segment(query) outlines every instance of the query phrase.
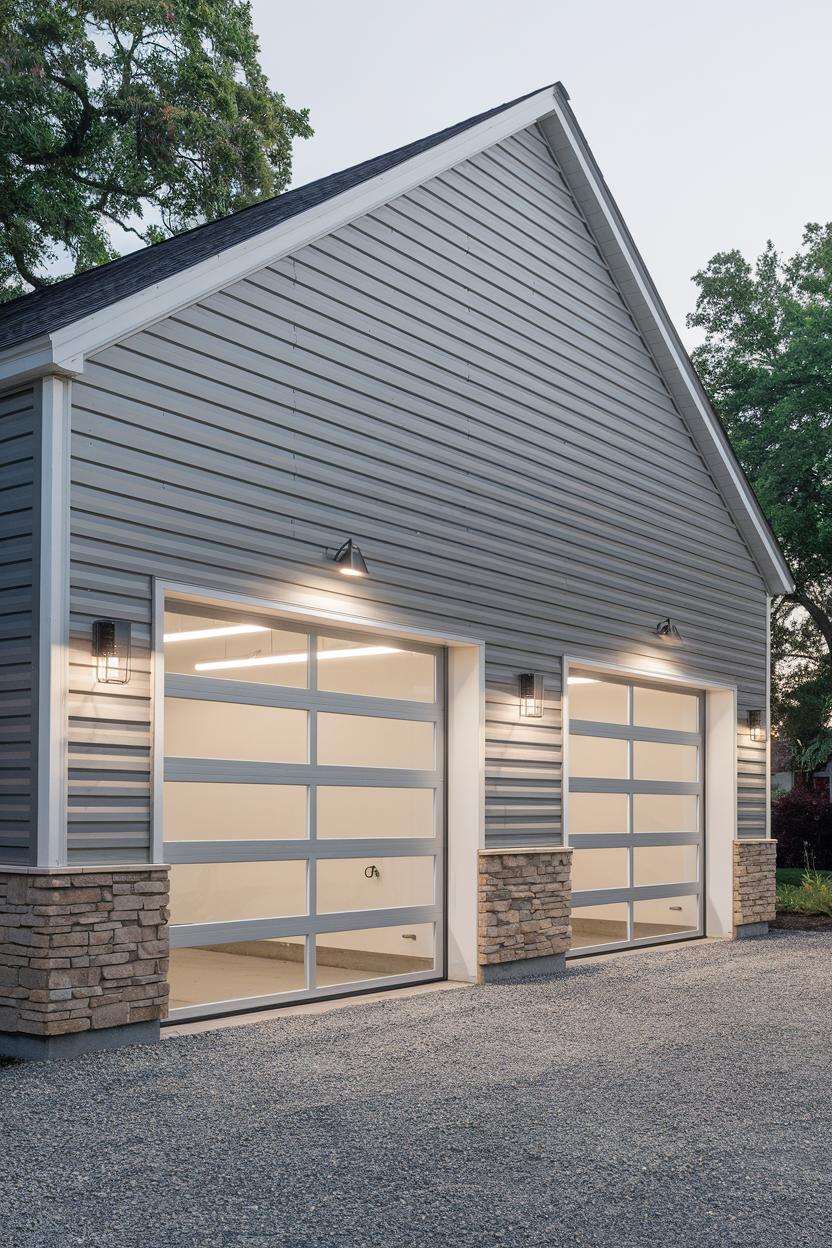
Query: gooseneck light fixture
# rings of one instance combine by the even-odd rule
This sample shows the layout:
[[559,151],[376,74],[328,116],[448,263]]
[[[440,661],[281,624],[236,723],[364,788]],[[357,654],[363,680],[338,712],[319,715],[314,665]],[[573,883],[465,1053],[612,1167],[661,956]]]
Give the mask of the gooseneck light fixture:
[[131,628],[130,621],[97,620],[93,622],[92,635],[92,655],[96,663],[96,678],[99,683],[118,684],[126,684],[130,677]]
[[669,616],[657,623],[653,631],[657,637],[666,643],[673,644],[677,644],[681,643],[683,639],[681,634]]
[[543,676],[536,673],[524,673],[519,676],[520,716],[537,718],[543,715]]
[[761,709],[749,709],[747,714],[749,731],[750,737],[752,741],[762,743],[766,741],[766,727],[763,710]]
[[326,552],[338,566],[338,571],[343,575],[353,577],[368,577],[368,569],[360,549],[353,539],[349,538],[336,550],[327,550]]

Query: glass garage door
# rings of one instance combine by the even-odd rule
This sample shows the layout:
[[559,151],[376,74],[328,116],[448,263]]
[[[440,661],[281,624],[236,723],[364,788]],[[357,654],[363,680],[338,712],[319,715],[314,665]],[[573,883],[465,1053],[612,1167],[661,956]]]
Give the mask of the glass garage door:
[[443,976],[444,760],[444,666],[443,651],[382,637],[296,628],[263,615],[168,602],[164,627],[165,696],[163,821],[166,862],[171,863],[171,1017],[181,1019],[436,978]]
[[572,954],[691,938],[703,934],[703,698],[698,692],[575,671],[568,677],[568,843],[573,847],[572,866]]

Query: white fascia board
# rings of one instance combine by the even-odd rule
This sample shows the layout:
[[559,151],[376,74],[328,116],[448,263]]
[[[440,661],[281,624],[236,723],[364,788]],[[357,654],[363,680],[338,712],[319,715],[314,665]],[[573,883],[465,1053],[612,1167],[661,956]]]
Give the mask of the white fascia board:
[[761,567],[769,592],[782,595],[794,591],[792,577],[731,447],[703,391],[701,385],[593,157],[561,92],[555,87],[553,109],[540,123],[554,154],[583,211],[608,266],[626,294],[632,292],[636,297],[628,301],[637,323],[689,425],[700,450],[716,480],[729,500],[737,500],[732,515]]
[[52,344],[48,336],[45,335],[38,339],[14,346],[0,353],[0,387],[5,389],[9,386],[29,382],[48,373],[64,373],[69,376],[78,371],[77,367],[57,368],[55,363]]
[[51,344],[50,368],[74,373],[82,370],[84,358],[202,299],[330,233],[450,169],[457,164],[535,123],[553,109],[553,88],[548,88],[373,178],[174,275],[57,330],[48,337]]

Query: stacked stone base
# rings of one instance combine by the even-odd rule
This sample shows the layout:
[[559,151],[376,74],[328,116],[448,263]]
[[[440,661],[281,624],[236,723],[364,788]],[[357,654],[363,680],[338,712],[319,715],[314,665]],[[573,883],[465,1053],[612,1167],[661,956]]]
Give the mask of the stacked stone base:
[[571,893],[570,848],[554,847],[545,849],[501,850],[483,850],[479,856],[478,908],[479,982],[525,978],[563,970],[566,952],[571,944]]
[[0,871],[0,1055],[34,1057],[69,1056],[92,1049],[157,1038],[160,1021],[167,1014],[169,941],[168,869],[164,867]]
[[733,931],[735,940],[767,933],[769,922],[774,919],[776,911],[776,841],[769,839],[735,840],[733,844]]

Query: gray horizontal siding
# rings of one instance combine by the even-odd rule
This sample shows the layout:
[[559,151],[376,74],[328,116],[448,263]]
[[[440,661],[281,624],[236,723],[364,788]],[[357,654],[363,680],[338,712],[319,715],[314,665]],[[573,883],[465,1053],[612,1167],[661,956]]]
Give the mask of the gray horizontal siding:
[[35,484],[38,458],[38,425],[33,389],[0,396],[0,863],[28,862],[34,835],[35,807],[35,719],[36,663],[35,629],[37,585],[37,562],[34,554],[37,525]]
[[[73,388],[72,619],[70,842],[75,855],[132,855],[148,842],[150,749],[149,648],[151,578],[156,575],[240,594],[313,605],[484,638],[487,646],[487,835],[490,843],[547,843],[559,837],[561,824],[561,656],[575,653],[653,670],[671,659],[650,640],[649,627],[670,612],[683,630],[686,645],[671,658],[707,678],[738,682],[743,707],[764,705],[766,601],[762,580],[539,133],[533,128],[242,282],[99,354]],[[133,620],[137,673],[124,692],[95,692],[88,655],[90,622],[102,612]],[[744,744],[740,764],[740,820],[747,835],[763,832],[765,803],[764,750]],[[352,533],[371,564],[371,580],[351,586],[333,577],[322,551]],[[524,669],[545,672],[548,704],[542,721],[517,721],[516,677]]]

